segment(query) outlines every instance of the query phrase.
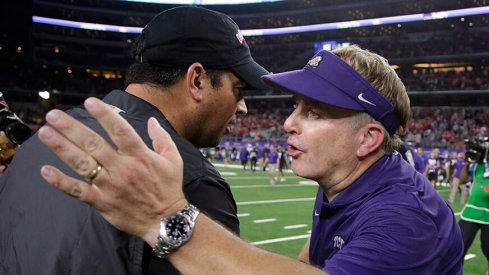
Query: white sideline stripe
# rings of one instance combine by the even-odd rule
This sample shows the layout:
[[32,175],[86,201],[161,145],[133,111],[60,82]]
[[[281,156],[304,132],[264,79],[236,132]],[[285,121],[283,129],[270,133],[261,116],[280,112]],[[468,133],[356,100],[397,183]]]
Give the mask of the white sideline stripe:
[[315,197],[311,197],[313,198],[304,198],[286,199],[272,200],[254,201],[238,202],[235,204],[240,205],[245,205],[264,204],[274,203],[293,202],[311,201],[315,200]]
[[240,213],[236,215],[238,216],[236,217],[245,217],[250,216],[250,213]]
[[[234,163],[228,163],[227,165],[223,163],[220,163],[212,162],[213,166],[217,167],[230,168],[238,168],[242,169],[243,167],[243,165]],[[285,172],[290,171],[290,172],[293,170],[289,169],[286,169],[284,170]],[[249,165],[247,165],[247,171],[250,171]],[[259,167],[261,166],[257,165],[257,169],[261,168]]]
[[231,185],[231,188],[234,189],[238,189],[257,188],[275,188],[294,187],[306,187],[315,186],[311,184],[282,184],[278,183],[274,185]]
[[309,226],[306,224],[296,224],[298,225],[294,225],[284,226],[284,229],[288,230],[289,229],[303,228]]
[[456,212],[458,213],[454,213],[454,216],[458,216],[462,213],[460,212]]
[[230,168],[240,168],[244,167],[242,165],[234,164],[227,164],[227,165],[223,163],[213,163],[212,162],[213,166],[217,167]]
[[[259,179],[267,179],[270,177],[268,176],[250,176],[246,177],[245,176],[241,177],[232,177],[233,182],[235,180],[242,180]],[[223,175],[222,171],[221,174],[222,175]]]
[[235,172],[220,172],[221,175],[232,176],[234,176],[238,174]]
[[304,235],[301,235],[288,237],[272,239],[260,241],[253,242],[250,244],[254,245],[258,245],[274,243],[282,242],[287,241],[301,239],[309,238],[310,235],[308,234]]
[[277,221],[276,220],[275,218],[270,218],[268,219],[254,220],[253,223],[265,223]]
[[309,185],[316,186],[319,184],[315,181],[299,181],[299,184],[302,185]]
[[467,254],[466,256],[465,254],[464,260],[468,260],[478,257],[474,254]]

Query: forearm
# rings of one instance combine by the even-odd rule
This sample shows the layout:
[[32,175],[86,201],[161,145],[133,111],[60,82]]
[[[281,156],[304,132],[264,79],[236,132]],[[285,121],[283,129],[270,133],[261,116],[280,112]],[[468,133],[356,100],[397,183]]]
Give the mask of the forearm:
[[306,263],[310,263],[309,260],[309,254],[310,238],[309,238],[303,248],[298,257],[298,260],[303,262]]
[[169,256],[169,260],[184,274],[326,274],[320,270],[297,260],[265,251],[246,243],[201,213],[197,220],[194,233],[189,242],[184,245]]

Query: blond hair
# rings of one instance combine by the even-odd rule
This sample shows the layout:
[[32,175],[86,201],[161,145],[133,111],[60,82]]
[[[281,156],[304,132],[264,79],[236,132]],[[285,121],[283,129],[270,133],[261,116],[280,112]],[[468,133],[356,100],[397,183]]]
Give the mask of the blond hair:
[[[399,136],[403,134],[410,112],[410,101],[403,83],[397,75],[395,71],[384,57],[361,48],[356,45],[352,45],[333,50],[332,52],[342,59],[351,66],[364,78],[385,98],[394,106],[394,114],[399,121],[400,125],[395,134],[391,136],[384,127],[384,142],[380,148],[386,152],[392,152],[398,148],[402,142]],[[359,115],[357,124],[364,124],[374,121],[380,124],[372,118],[371,121],[367,121],[363,115]]]

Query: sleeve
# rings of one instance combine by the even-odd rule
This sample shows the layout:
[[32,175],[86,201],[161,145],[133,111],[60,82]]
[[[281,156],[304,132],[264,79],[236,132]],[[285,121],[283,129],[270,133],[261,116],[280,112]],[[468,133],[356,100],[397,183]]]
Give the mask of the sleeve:
[[0,258],[6,274],[81,274],[85,272],[93,274],[107,274],[111,272],[121,274],[126,271],[126,267],[118,258],[114,242],[106,228],[113,228],[87,205],[64,194],[50,185],[41,178],[39,171],[42,164],[48,163],[56,166],[69,175],[76,176],[72,171],[53,154],[34,136],[21,147],[15,161],[2,178],[2,182],[6,186],[0,193]]
[[349,241],[343,248],[330,259],[325,261],[324,270],[332,274],[427,274],[428,266],[437,266],[440,257],[437,252],[438,230],[430,218],[417,209],[407,208],[397,205],[384,205],[383,209],[377,209],[364,215],[363,221],[359,222],[359,227]]
[[229,187],[226,182],[222,182],[218,179],[207,176],[205,177],[199,178],[188,184],[184,187],[184,191],[189,201],[214,220],[233,232],[238,235],[240,234],[239,225],[239,220],[237,216],[237,207]]
[[6,274],[138,274],[137,272],[129,273],[130,269],[140,270],[140,267],[133,267],[137,257],[133,255],[137,249],[142,250],[142,243],[140,239],[141,248],[129,247],[135,237],[121,232],[109,224],[94,210],[86,204],[64,194],[46,182],[41,176],[39,171],[43,164],[52,164],[70,176],[81,178],[44,145],[39,140],[36,134],[23,144],[6,173],[0,177],[0,261]]

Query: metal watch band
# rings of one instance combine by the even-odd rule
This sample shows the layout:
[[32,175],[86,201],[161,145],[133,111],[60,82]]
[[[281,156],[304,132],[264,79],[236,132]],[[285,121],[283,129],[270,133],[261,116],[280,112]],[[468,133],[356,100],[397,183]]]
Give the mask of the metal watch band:
[[169,246],[164,244],[165,243],[159,234],[158,238],[157,243],[153,249],[152,251],[155,256],[159,258],[166,258],[175,248]]
[[[168,217],[165,217],[160,220],[160,233],[158,236],[157,242],[153,250],[154,255],[160,258],[164,258],[168,256],[171,252],[175,250],[186,242],[191,236],[193,232],[193,228],[197,217],[200,212],[198,208],[193,205],[189,203],[188,205],[178,212]],[[161,233],[161,229],[165,226],[166,221],[177,216],[182,216],[186,218],[189,224],[190,230],[188,238],[184,241],[175,245],[168,242]]]

